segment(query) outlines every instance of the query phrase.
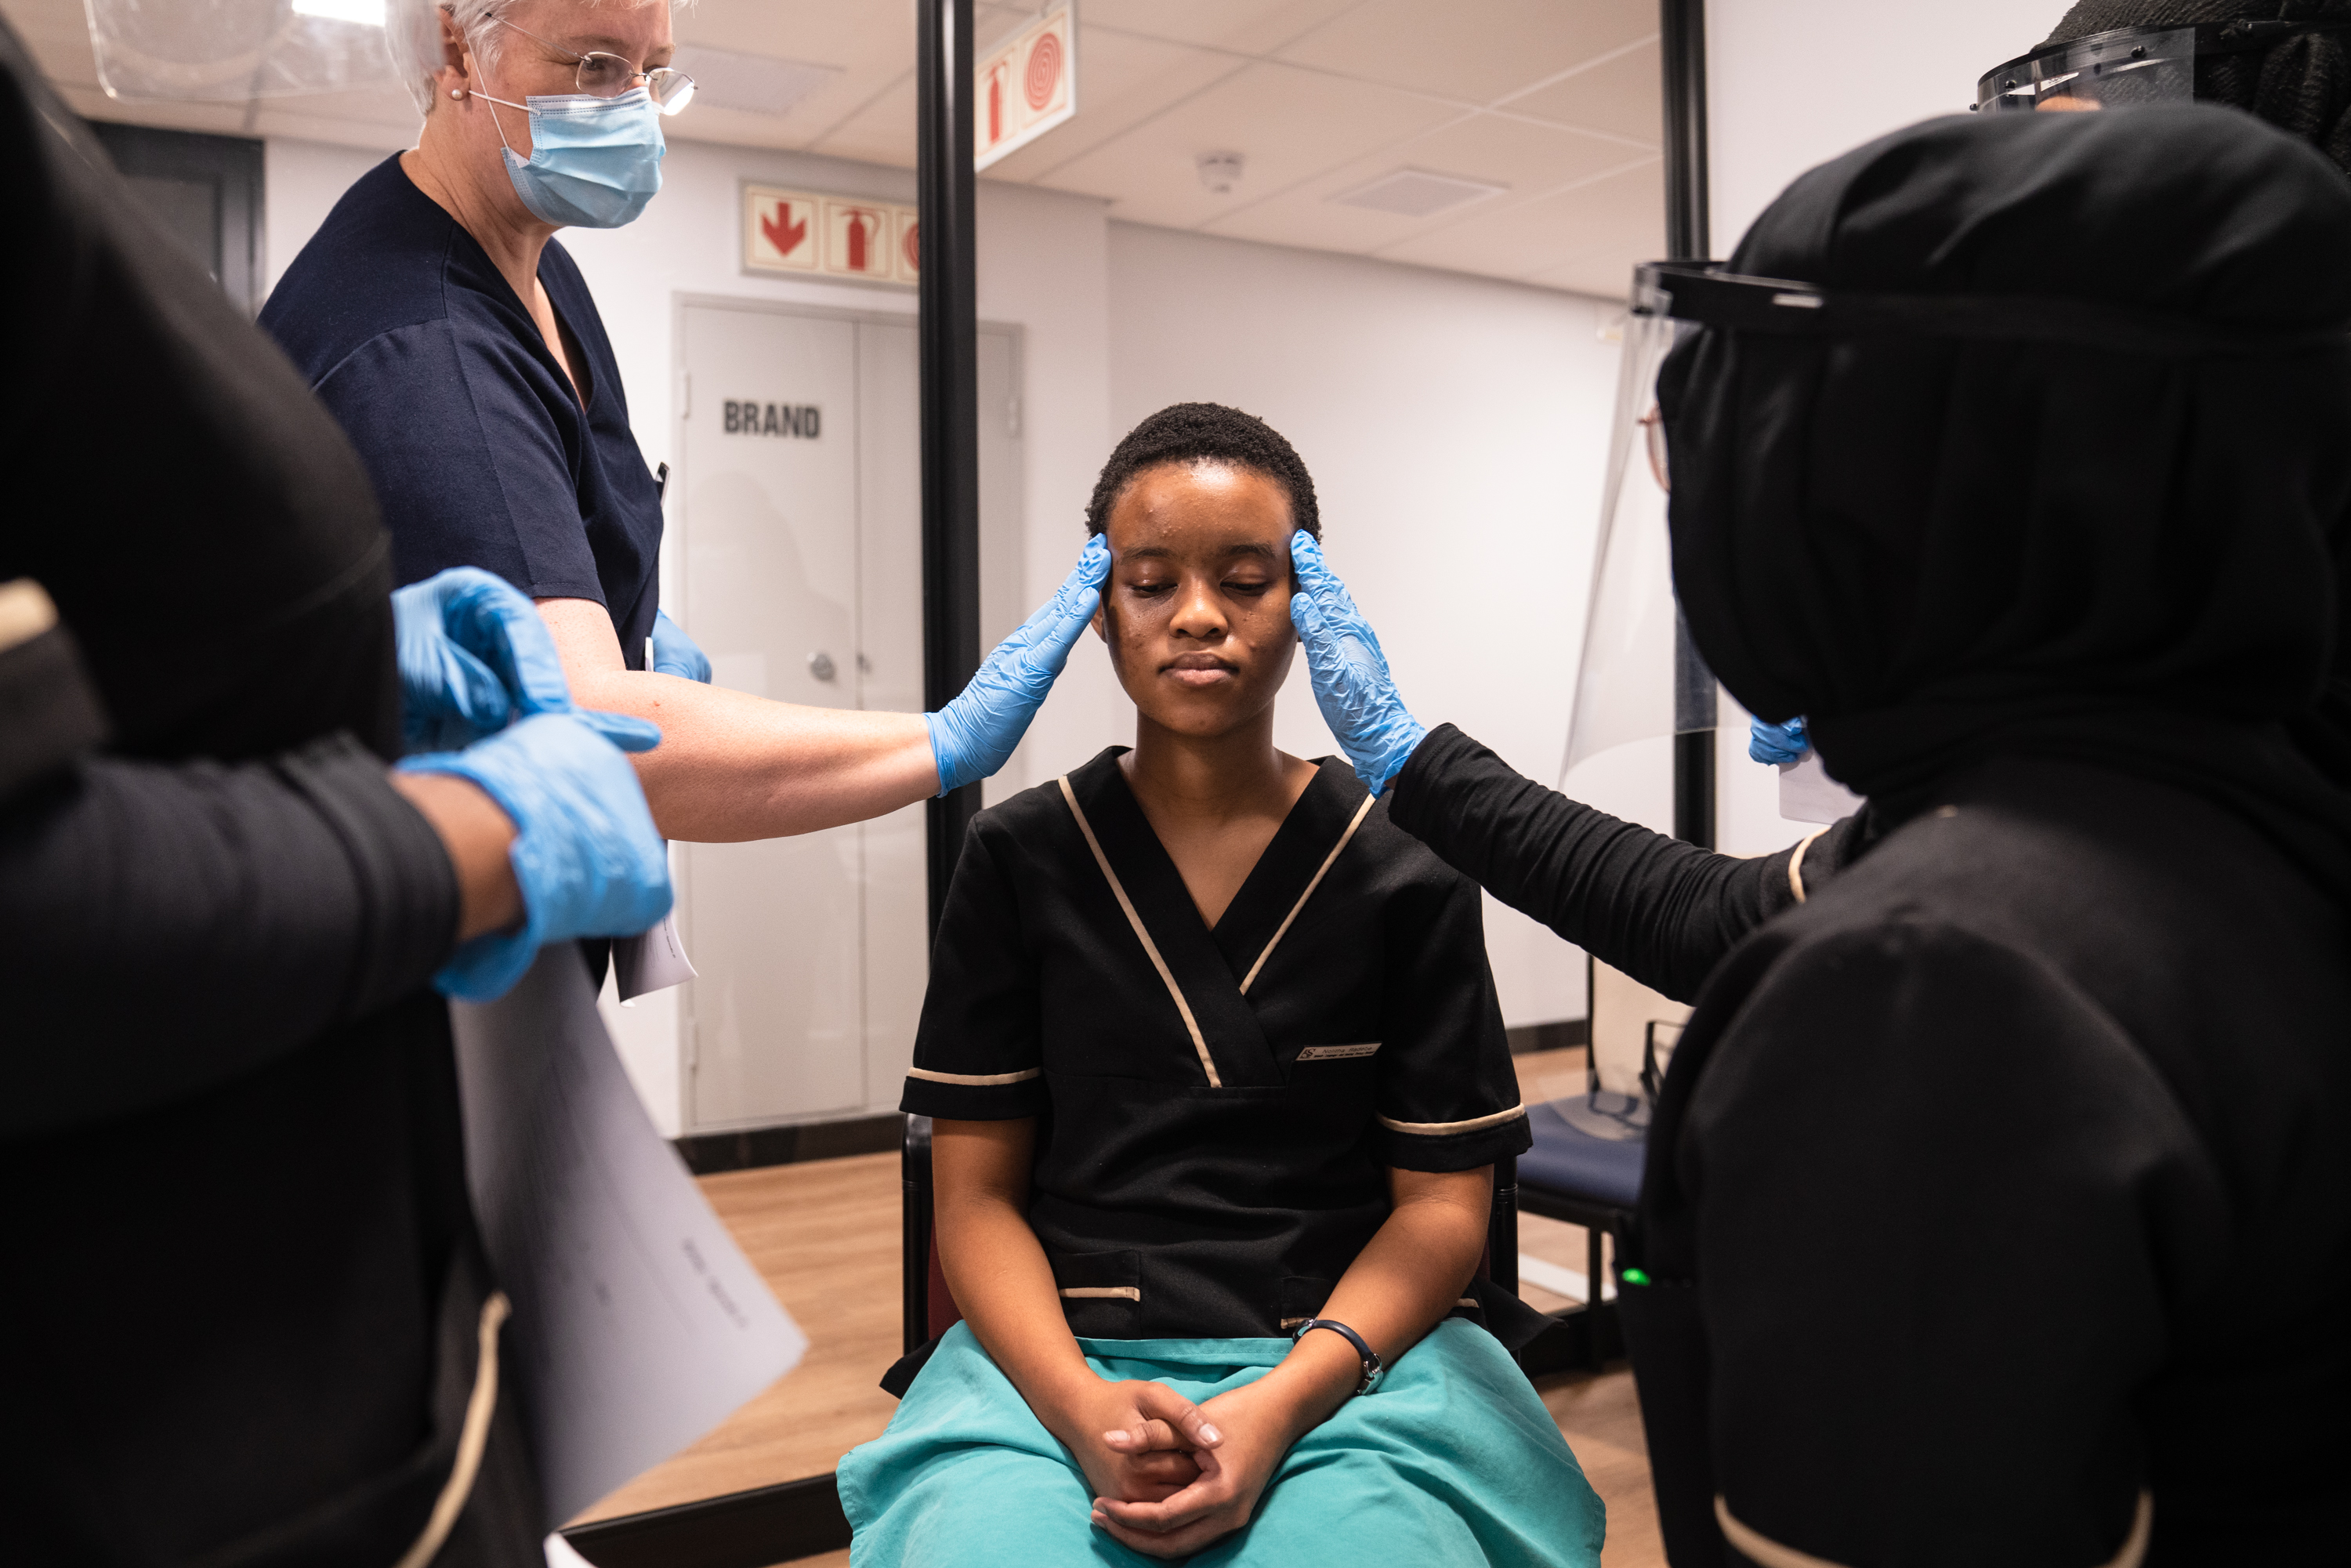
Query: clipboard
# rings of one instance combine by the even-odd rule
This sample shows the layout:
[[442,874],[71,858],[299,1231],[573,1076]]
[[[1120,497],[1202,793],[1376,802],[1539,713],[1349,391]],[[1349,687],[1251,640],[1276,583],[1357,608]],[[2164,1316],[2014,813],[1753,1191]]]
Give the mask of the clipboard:
[[718,1218],[639,1100],[602,1025],[578,947],[550,944],[515,988],[494,1003],[452,1005],[470,1193],[494,1275],[515,1306],[509,1352],[550,1529],[689,1443],[797,1364],[808,1343]]

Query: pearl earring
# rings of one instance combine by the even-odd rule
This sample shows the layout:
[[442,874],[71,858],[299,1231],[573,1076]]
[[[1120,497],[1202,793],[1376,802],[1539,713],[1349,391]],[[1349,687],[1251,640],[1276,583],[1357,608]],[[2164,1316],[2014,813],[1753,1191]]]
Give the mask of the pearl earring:
[[452,99],[462,100],[465,95],[461,89],[450,89],[449,96]]

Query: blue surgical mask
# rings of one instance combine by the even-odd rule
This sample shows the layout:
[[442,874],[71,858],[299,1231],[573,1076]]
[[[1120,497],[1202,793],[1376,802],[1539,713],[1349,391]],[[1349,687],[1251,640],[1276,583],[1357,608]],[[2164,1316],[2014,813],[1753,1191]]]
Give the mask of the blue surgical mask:
[[[511,183],[526,206],[542,221],[562,226],[614,228],[635,220],[661,186],[660,163],[665,151],[659,110],[643,87],[608,99],[581,94],[528,96],[526,101],[533,152],[528,161],[517,156],[509,144],[503,152]],[[498,98],[487,101],[521,109]]]

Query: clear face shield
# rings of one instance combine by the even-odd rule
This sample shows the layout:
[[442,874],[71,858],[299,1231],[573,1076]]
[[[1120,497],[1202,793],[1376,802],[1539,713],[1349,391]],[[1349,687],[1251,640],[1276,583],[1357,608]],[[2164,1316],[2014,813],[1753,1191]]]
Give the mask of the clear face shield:
[[1673,592],[1667,515],[1670,473],[1655,391],[1658,371],[1684,326],[1673,318],[1661,265],[1638,267],[1623,342],[1618,391],[1583,647],[1561,780],[1566,792],[1661,830],[1671,826],[1671,736],[1715,725],[1714,681],[1685,641]]
[[[86,0],[88,21],[99,82],[115,99],[243,103],[256,99],[393,87],[401,81],[387,38],[388,26],[423,26],[395,0]],[[437,31],[431,53],[437,57]]]
[[2306,22],[2238,20],[2186,26],[2121,28],[2050,46],[1997,67],[1979,78],[1974,110],[1984,112],[2074,111],[2193,101],[2198,61],[2232,54],[2260,53],[2302,35],[2351,28],[2351,17]]

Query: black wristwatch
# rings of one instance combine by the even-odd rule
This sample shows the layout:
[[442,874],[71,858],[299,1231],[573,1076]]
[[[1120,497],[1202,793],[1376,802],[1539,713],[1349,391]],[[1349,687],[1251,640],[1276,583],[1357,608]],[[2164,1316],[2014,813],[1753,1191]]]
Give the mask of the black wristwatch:
[[1298,1326],[1291,1336],[1294,1343],[1310,1331],[1322,1329],[1340,1333],[1355,1348],[1361,1360],[1364,1376],[1354,1394],[1360,1396],[1371,1393],[1384,1375],[1384,1368],[1377,1354],[1361,1335],[1352,1328],[1334,1320],[1310,1317]]

